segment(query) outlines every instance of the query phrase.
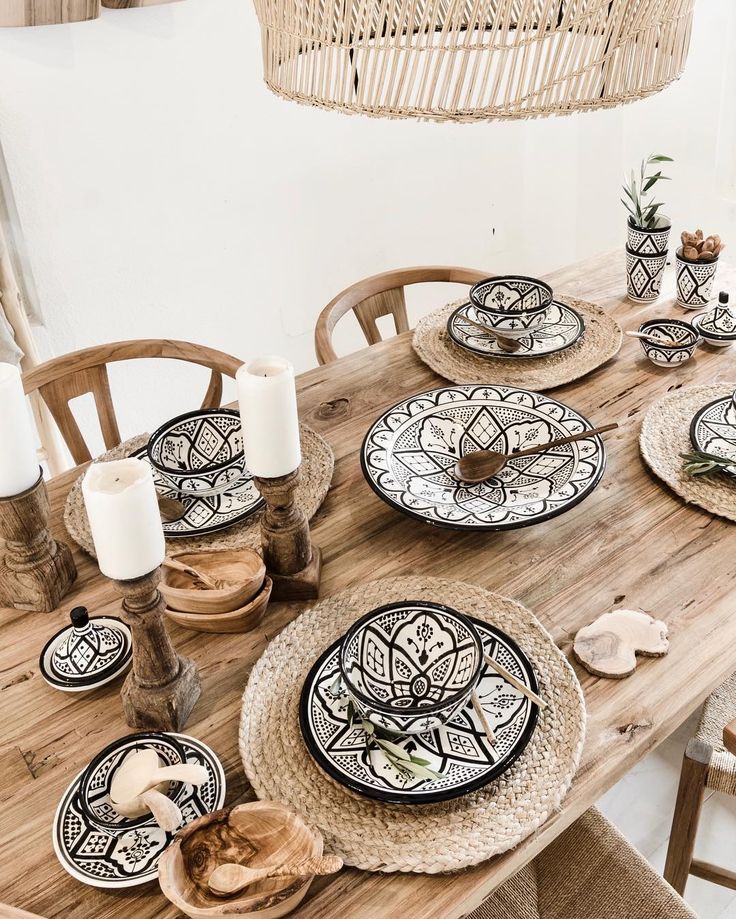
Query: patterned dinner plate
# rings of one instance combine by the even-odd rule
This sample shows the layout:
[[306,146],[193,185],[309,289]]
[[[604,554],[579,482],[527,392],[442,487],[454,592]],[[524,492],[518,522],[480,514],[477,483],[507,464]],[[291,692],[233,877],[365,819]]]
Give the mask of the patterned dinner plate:
[[544,325],[535,329],[526,337],[519,339],[520,348],[513,352],[502,351],[498,345],[497,339],[490,331],[486,333],[467,319],[483,324],[483,316],[470,302],[466,302],[453,312],[447,322],[448,333],[454,342],[464,349],[486,357],[516,358],[534,358],[556,353],[570,347],[582,337],[585,327],[583,317],[576,311],[565,304],[555,301],[549,308]]
[[184,505],[184,514],[179,518],[163,522],[164,535],[168,539],[193,537],[222,531],[246,519],[262,507],[263,500],[256,487],[252,476],[247,472],[235,485],[215,495],[198,495],[182,493],[172,486],[150,462],[145,445],[130,455],[147,462],[152,469],[156,490],[159,495],[176,499]]
[[465,385],[438,389],[413,396],[385,412],[369,429],[361,450],[362,469],[369,484],[382,499],[401,512],[438,526],[464,530],[499,530],[514,529],[545,521],[574,507],[597,486],[605,469],[605,450],[602,440],[596,435],[537,454],[510,460],[497,476],[473,485],[458,481],[451,472],[458,458],[481,448],[506,453],[544,443],[592,428],[589,421],[566,405],[546,395],[516,388],[490,385]]
[[[62,867],[73,877],[88,885],[110,889],[116,889],[140,885],[156,878],[159,857],[174,836],[153,825],[143,826],[119,835],[111,835],[93,826],[83,814],[78,804],[78,793],[83,770],[72,782],[63,795],[55,815],[53,829],[53,846]],[[208,780],[198,787],[187,785],[177,800],[186,824],[223,806],[226,787],[224,771],[218,758],[208,746],[193,737],[175,734],[186,750],[188,762],[204,765],[208,773]]]
[[[395,804],[431,803],[453,799],[484,786],[507,770],[524,750],[532,736],[538,717],[537,707],[486,665],[476,688],[481,704],[496,736],[495,747],[490,744],[470,702],[445,725],[427,733],[389,737],[408,753],[428,761],[429,768],[442,775],[439,780],[420,779],[395,768],[357,721],[351,721],[348,697],[340,676],[339,656],[342,639],[338,639],[317,661],[304,682],[300,702],[300,728],[308,750],[322,769],[340,784],[362,795]],[[485,654],[490,655],[533,691],[538,692],[538,684],[530,661],[512,639],[496,628],[476,619],[471,619],[483,642]]]
[[735,465],[721,468],[728,474],[736,476],[736,405],[732,396],[727,396],[711,402],[698,411],[692,419],[690,431],[691,440],[695,449],[728,459],[733,458]]

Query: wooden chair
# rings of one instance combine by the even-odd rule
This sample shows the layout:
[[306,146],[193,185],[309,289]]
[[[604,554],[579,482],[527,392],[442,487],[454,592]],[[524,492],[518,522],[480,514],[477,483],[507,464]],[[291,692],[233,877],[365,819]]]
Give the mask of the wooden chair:
[[234,377],[242,361],[220,351],[182,341],[146,339],[119,342],[84,349],[44,362],[23,374],[23,383],[26,394],[38,392],[49,410],[76,464],[90,461],[92,456],[69,406],[69,400],[89,393],[93,394],[105,447],[109,450],[121,443],[121,438],[111,396],[106,364],[130,359],[173,359],[203,366],[212,371],[202,408],[219,407],[222,396],[222,376]]
[[392,270],[366,278],[341,291],[322,311],[315,327],[315,349],[318,363],[322,365],[337,360],[337,355],[332,345],[332,333],[338,321],[349,311],[353,310],[369,345],[377,343],[383,339],[376,323],[377,318],[392,315],[397,334],[409,331],[404,289],[408,285],[430,282],[460,283],[471,285],[490,276],[488,272],[468,268],[445,266],[427,266]]
[[689,742],[685,750],[664,871],[664,877],[678,893],[683,893],[690,874],[732,889],[736,889],[736,863],[730,868],[724,868],[693,858],[700,816],[706,789],[736,796],[736,690],[736,674],[734,674],[709,696],[705,703],[696,734]]
[[662,879],[611,823],[594,808],[585,813],[541,852],[533,861],[502,885],[466,919],[615,919],[697,919],[696,914]]

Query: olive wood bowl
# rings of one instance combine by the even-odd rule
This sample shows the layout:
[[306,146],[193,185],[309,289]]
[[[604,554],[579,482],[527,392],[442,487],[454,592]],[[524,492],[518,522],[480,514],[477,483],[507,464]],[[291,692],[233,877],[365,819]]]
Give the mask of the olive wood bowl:
[[314,876],[268,878],[257,882],[230,898],[218,897],[208,889],[208,880],[215,868],[222,864],[236,862],[254,868],[294,863],[323,854],[323,841],[320,833],[284,804],[270,801],[257,801],[217,811],[199,818],[180,830],[160,858],[158,868],[161,891],[176,907],[192,919],[256,916],[260,919],[277,919],[294,909],[306,895]]
[[185,612],[209,614],[230,612],[242,608],[258,594],[264,582],[266,571],[262,556],[252,548],[173,554],[171,557],[227,584],[223,589],[209,589],[201,585],[197,587],[191,575],[163,566],[160,588],[170,609]]
[[167,608],[166,615],[172,620],[183,627],[198,631],[220,633],[243,633],[252,630],[261,622],[269,601],[273,585],[271,577],[266,577],[260,592],[244,606],[229,612],[221,612],[208,614],[204,613],[183,612]]

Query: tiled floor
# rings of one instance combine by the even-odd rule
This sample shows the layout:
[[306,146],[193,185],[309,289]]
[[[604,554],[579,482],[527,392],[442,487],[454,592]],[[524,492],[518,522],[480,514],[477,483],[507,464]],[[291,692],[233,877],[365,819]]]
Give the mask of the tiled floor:
[[[697,727],[697,717],[693,717],[630,772],[600,800],[599,807],[619,828],[660,874],[663,869],[682,756],[685,746]],[[696,851],[698,857],[736,870],[736,798],[712,793],[704,805]],[[685,898],[702,919],[736,919],[736,892],[692,877],[688,881]]]

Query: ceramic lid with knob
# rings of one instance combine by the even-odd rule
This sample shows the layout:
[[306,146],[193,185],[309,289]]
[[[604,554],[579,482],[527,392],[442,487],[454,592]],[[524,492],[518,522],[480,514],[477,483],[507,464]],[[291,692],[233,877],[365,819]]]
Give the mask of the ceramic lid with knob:
[[129,627],[117,617],[90,617],[86,607],[75,607],[70,614],[71,624],[55,634],[47,643],[41,653],[39,663],[42,676],[53,687],[69,692],[90,690],[108,683],[126,670],[132,660],[132,639]]
[[730,341],[736,340],[736,318],[729,305],[729,294],[721,290],[718,302],[714,307],[698,316],[694,322],[702,336],[707,339],[718,339]]

